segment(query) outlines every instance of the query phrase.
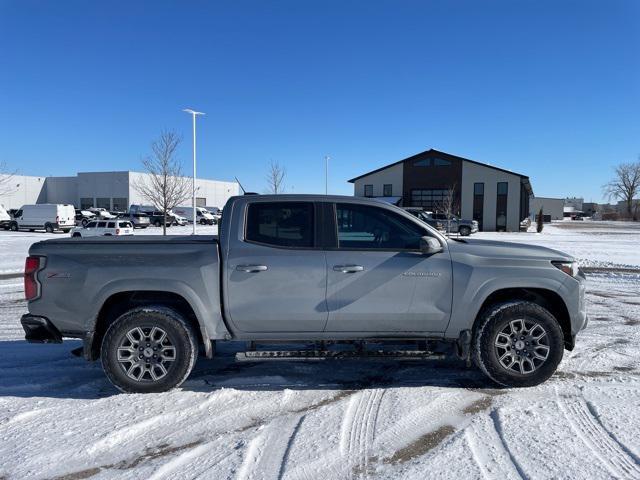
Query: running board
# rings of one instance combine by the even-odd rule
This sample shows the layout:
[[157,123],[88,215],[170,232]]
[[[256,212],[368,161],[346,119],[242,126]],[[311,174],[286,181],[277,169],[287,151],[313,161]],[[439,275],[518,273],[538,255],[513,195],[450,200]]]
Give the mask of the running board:
[[236,361],[290,360],[315,360],[338,359],[358,359],[381,358],[393,358],[423,360],[427,359],[432,360],[438,360],[446,358],[446,354],[419,350],[401,350],[379,351],[342,351],[320,350],[299,350],[297,351],[249,351],[236,353]]

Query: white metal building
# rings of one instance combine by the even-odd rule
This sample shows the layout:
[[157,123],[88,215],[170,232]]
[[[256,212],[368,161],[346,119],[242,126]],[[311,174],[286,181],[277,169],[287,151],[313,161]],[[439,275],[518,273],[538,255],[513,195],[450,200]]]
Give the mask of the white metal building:
[[[49,177],[13,176],[9,183],[11,193],[0,197],[0,203],[7,208],[19,208],[24,204],[51,203],[73,204],[77,208],[101,207],[110,210],[126,211],[131,204],[146,204],[150,202],[139,195],[135,187],[136,182],[148,174],[130,171],[117,171],[115,172],[79,172],[76,176],[66,177]],[[196,206],[223,207],[229,197],[240,194],[238,182],[232,182],[203,179],[196,179]],[[184,204],[191,205],[190,197]]]
[[541,208],[543,209],[543,218],[545,222],[560,220],[563,220],[563,215],[565,203],[565,199],[561,198],[537,197],[533,197],[531,204],[531,209],[530,216],[532,220],[535,220]]

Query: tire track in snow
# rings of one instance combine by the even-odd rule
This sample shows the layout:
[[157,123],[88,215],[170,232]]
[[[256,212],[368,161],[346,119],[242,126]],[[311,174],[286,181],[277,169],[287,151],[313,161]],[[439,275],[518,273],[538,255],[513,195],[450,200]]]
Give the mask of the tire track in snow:
[[293,441],[305,415],[295,415],[293,416],[285,416],[276,418],[264,427],[258,435],[251,440],[237,478],[238,480],[261,479],[280,479],[284,472],[284,465]]
[[483,476],[486,480],[500,480],[521,479],[522,477],[518,466],[513,462],[512,457],[505,444],[501,436],[496,429],[494,421],[489,417],[482,417],[475,421],[465,429],[465,438],[472,453],[473,459],[478,466]]
[[502,423],[499,416],[498,410],[495,410],[490,413],[490,417],[493,423],[494,430],[497,434],[500,443],[507,454],[512,464],[516,470],[520,478],[525,479],[530,478],[526,474],[517,460],[509,448],[504,437]]
[[375,428],[381,403],[385,390],[381,389],[363,390],[359,395],[352,398],[343,421],[341,430],[340,451],[342,455],[347,457],[347,464],[354,475],[364,478],[368,472],[370,454],[375,436]]
[[209,468],[227,457],[228,453],[223,451],[212,458],[210,456],[212,450],[216,442],[208,442],[198,446],[181,454],[158,468],[148,480],[158,480],[175,478],[174,475],[182,473],[180,469],[188,466],[195,460],[207,454],[206,463]]
[[610,431],[606,429],[597,417],[593,408],[583,398],[575,396],[569,397],[560,395],[556,386],[557,403],[570,425],[577,435],[589,448],[600,461],[616,478],[640,479],[640,466],[636,457],[621,443],[615,437]]

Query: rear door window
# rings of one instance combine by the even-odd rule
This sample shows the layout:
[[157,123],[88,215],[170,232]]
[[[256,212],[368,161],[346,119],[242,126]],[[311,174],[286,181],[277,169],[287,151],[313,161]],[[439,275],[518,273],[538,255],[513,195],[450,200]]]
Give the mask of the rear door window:
[[115,222],[108,222],[107,228],[115,228]]
[[106,224],[106,222],[98,222],[97,227],[98,228],[105,228]]
[[246,232],[245,238],[249,241],[282,247],[303,248],[312,248],[314,244],[314,205],[310,202],[260,202],[250,204],[248,208]]

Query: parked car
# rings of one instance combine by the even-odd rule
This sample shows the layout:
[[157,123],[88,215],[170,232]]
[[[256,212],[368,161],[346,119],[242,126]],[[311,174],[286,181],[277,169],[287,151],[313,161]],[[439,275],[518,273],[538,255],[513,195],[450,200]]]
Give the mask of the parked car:
[[149,216],[143,213],[123,213],[119,218],[130,221],[134,228],[141,229],[145,229],[151,224]]
[[87,210],[75,209],[75,222],[76,226],[80,225],[85,226],[92,220],[97,216],[95,214]]
[[6,230],[10,229],[11,217],[9,214],[5,209],[3,205],[0,205],[0,227]]
[[[203,225],[213,225],[218,223],[215,217],[203,207],[196,207],[196,216],[197,222]],[[193,220],[193,207],[189,206],[184,207],[177,207],[172,210],[172,212],[184,217],[191,223]]]
[[154,211],[147,215],[149,216],[150,224],[156,227],[160,227],[165,223],[166,227],[171,227],[175,222],[175,218],[170,214],[166,214],[166,222],[163,212],[158,211]]
[[446,231],[441,221],[436,220],[430,217],[431,212],[425,211],[419,207],[403,207],[404,210],[433,227],[442,232]]
[[57,230],[61,230],[67,234],[75,225],[75,210],[73,205],[59,204],[37,204],[33,205],[25,205],[20,209],[14,213],[14,217],[8,226],[12,231],[25,230],[34,231],[39,229],[51,233]]
[[85,226],[79,227],[75,227],[71,235],[73,237],[84,237],[107,236],[122,236],[133,235],[134,229],[133,225],[130,221],[117,219],[118,220],[94,220],[90,222]]
[[184,217],[177,214],[173,211],[171,211],[171,214],[174,219],[174,225],[180,226],[184,226],[188,224],[189,223],[187,219],[187,218]]
[[[32,244],[25,266],[25,288],[28,312],[20,319],[28,342],[61,342],[63,336],[83,338],[83,356],[90,361],[100,358],[107,377],[122,392],[161,392],[182,384],[193,367],[200,348],[208,358],[215,354],[214,343],[230,340],[269,343],[316,342],[312,350],[251,350],[237,354],[240,360],[330,358],[356,355],[439,359],[451,350],[466,362],[473,361],[495,383],[510,387],[535,386],[552,376],[567,349],[574,348],[576,336],[587,324],[584,294],[586,280],[571,255],[539,246],[473,239],[462,242],[450,239],[398,207],[367,198],[314,195],[233,196],[226,205],[220,236],[138,236],[116,239],[56,239]],[[350,352],[326,345],[326,339],[355,345]],[[380,351],[379,344],[395,347],[401,339],[408,342],[399,349]],[[374,342],[376,349],[366,350],[366,340]]]
[[430,213],[429,217],[436,220],[441,221],[446,231],[450,233],[458,233],[463,236],[469,236],[470,234],[478,232],[478,222],[475,220],[463,220],[453,215],[448,216],[444,213]]
[[110,212],[104,208],[94,207],[93,207],[88,209],[88,210],[96,215],[96,217],[103,219],[115,219],[117,215],[114,215]]
[[161,227],[164,222],[166,227],[169,227],[175,223],[175,218],[171,213],[167,213],[166,223],[164,213],[152,206],[138,205],[134,204],[130,206],[129,213],[142,213],[146,214],[149,218],[150,224],[156,227]]

